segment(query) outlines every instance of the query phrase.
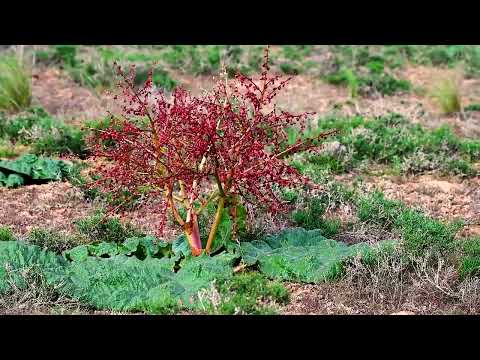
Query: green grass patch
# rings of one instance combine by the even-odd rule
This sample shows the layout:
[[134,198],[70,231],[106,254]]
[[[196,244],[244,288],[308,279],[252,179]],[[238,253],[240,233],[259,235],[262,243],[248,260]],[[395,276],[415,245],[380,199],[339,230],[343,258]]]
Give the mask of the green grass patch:
[[365,169],[369,163],[390,167],[400,174],[420,174],[433,171],[446,175],[474,176],[478,173],[473,164],[480,159],[480,141],[472,139],[464,139],[456,136],[450,127],[443,126],[433,130],[424,129],[421,125],[411,123],[401,115],[393,113],[372,119],[359,117],[347,118],[341,118],[331,117],[318,120],[318,127],[314,129],[306,129],[304,133],[291,129],[289,142],[292,143],[301,138],[313,137],[323,130],[335,128],[340,130],[340,134],[330,140],[330,145],[320,154],[304,155],[295,159],[292,164],[302,171],[312,168],[308,175],[317,176],[319,172],[330,173],[340,173]]
[[84,139],[85,133],[79,128],[72,126],[52,117],[42,108],[34,107],[21,114],[0,120],[0,137],[12,144],[22,144],[30,147],[33,153],[37,154],[48,155],[74,154],[81,157],[87,156],[87,147]]
[[[216,284],[215,288],[209,292],[205,290],[202,300],[202,305],[205,309],[204,311],[209,314],[234,315],[268,315],[276,313],[273,304],[286,304],[289,300],[289,294],[285,286],[280,283],[268,280],[265,276],[257,272],[247,272],[233,276],[229,281]],[[219,299],[214,299],[216,295]],[[213,293],[216,289],[217,294]]]
[[32,98],[31,81],[31,75],[26,69],[24,65],[19,62],[16,58],[10,57],[0,57],[0,111],[14,112],[22,110],[30,106]]
[[78,232],[88,239],[91,242],[105,242],[122,243],[126,238],[138,236],[142,236],[143,233],[136,229],[130,224],[123,224],[118,218],[112,217],[108,217],[100,211],[92,215],[75,221],[75,225]]
[[462,245],[462,256],[460,260],[459,271],[459,275],[462,280],[468,277],[480,275],[480,237],[474,237],[466,240]]
[[85,242],[85,239],[80,236],[76,235],[72,235],[59,233],[55,231],[44,229],[39,228],[35,228],[27,235],[26,240],[28,243],[39,246],[40,248],[45,249],[52,251],[56,253],[61,253],[65,251],[75,247]]
[[0,226],[0,241],[12,241],[16,240],[16,238],[13,233],[11,229],[5,226]]

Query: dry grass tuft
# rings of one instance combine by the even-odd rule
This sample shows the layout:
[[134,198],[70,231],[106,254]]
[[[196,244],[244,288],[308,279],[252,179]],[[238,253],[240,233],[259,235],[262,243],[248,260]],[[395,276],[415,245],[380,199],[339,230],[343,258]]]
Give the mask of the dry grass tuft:
[[429,91],[429,94],[433,101],[440,107],[441,111],[445,114],[449,114],[463,111],[462,110],[462,104],[461,85],[463,77],[462,77],[460,72],[457,72],[454,76],[446,77],[442,78],[435,82]]

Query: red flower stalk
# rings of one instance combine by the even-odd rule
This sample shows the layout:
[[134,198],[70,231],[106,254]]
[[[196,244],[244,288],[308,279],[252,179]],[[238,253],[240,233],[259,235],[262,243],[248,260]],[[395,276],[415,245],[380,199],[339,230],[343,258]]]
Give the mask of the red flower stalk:
[[[117,67],[118,73],[121,77],[120,87],[123,113],[121,117],[113,117],[114,121],[108,129],[97,134],[96,140],[114,140],[115,146],[105,147],[102,141],[95,142],[95,156],[108,159],[108,164],[99,168],[101,179],[98,183],[106,190],[118,195],[126,191],[134,195],[162,199],[161,205],[156,208],[164,222],[168,209],[178,224],[182,226],[190,244],[193,256],[203,253],[197,218],[210,202],[216,201],[217,209],[210,231],[205,251],[209,253],[225,208],[230,206],[232,201],[253,202],[271,212],[285,211],[285,204],[274,194],[273,185],[290,188],[311,182],[283,160],[288,155],[318,147],[318,140],[331,135],[334,131],[322,133],[318,138],[298,142],[286,149],[287,136],[286,129],[292,126],[304,127],[308,113],[294,115],[277,109],[271,102],[291,79],[282,80],[277,76],[269,74],[267,46],[265,52],[263,68],[259,81],[239,74],[229,83],[226,78],[218,83],[210,94],[198,97],[190,96],[184,89],[176,89],[169,100],[162,94],[155,93],[152,84],[152,72],[143,87],[136,89],[134,85],[134,68],[127,74]],[[186,216],[181,216],[177,206],[185,206]]]

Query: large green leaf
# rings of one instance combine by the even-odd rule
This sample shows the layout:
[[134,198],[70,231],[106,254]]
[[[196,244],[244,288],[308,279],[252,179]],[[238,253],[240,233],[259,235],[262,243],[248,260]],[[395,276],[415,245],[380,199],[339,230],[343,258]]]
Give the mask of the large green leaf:
[[12,281],[20,288],[25,284],[21,275],[23,270],[32,266],[37,266],[50,284],[55,285],[58,291],[99,309],[106,309],[120,311],[144,311],[154,313],[170,313],[180,308],[195,308],[198,291],[211,285],[212,281],[217,280],[221,281],[229,278],[233,275],[232,266],[237,256],[225,253],[212,257],[205,256],[185,259],[179,272],[173,272],[179,257],[148,258],[141,260],[133,256],[118,255],[108,258],[85,256],[86,246],[79,247],[69,253],[70,262],[64,258],[46,250],[41,250],[38,246],[30,245],[15,241],[0,242],[0,293],[8,291]]
[[157,239],[152,236],[145,236],[143,237],[132,237],[125,240],[123,244],[118,244],[111,242],[103,242],[86,245],[80,245],[65,252],[67,259],[74,261],[83,261],[87,256],[102,257],[112,257],[118,255],[136,256],[140,259],[143,259],[147,257],[157,257],[155,258],[170,257],[176,254],[172,249],[172,244],[162,240]]
[[87,259],[89,255],[89,247],[86,245],[80,245],[78,246],[73,248],[65,252],[65,254],[66,258],[72,261],[83,261]]
[[191,255],[191,249],[189,245],[188,241],[185,235],[183,234],[182,234],[175,239],[172,244],[172,251],[177,255],[181,255],[186,257],[190,255]]
[[171,280],[174,274],[171,270],[173,266],[167,258],[161,260],[149,258],[142,261],[134,257],[120,255],[106,259],[90,257],[81,262],[75,261],[71,262],[65,269],[65,285],[61,291],[99,309],[106,309],[122,311],[143,310],[148,310],[149,291],[154,288]]
[[24,184],[24,179],[21,175],[15,174],[11,174],[6,178],[5,182],[5,186],[9,188],[14,188],[20,186]]
[[31,154],[26,154],[14,160],[6,160],[0,161],[0,169],[17,174],[28,177],[35,180],[61,180],[68,172],[69,165],[60,160],[41,157]]
[[28,154],[14,160],[4,160],[0,161],[0,168],[2,168],[10,171],[16,173],[28,176],[30,177],[32,172],[32,166],[37,160],[37,156],[30,154]]
[[64,167],[63,162],[58,160],[46,158],[38,158],[36,162],[32,164],[31,175],[33,179],[48,180],[61,180],[64,176]]
[[176,258],[148,258],[141,260],[135,257],[129,257],[121,255],[106,259],[89,257],[86,261],[79,262],[73,261],[66,269],[64,292],[80,300],[97,308],[124,311],[168,312],[180,307],[195,308],[198,291],[209,286],[216,279],[227,279],[233,275],[232,264],[236,257],[230,254],[223,254],[213,257],[204,256],[188,259],[176,274],[173,270]]
[[39,271],[43,272],[46,277],[50,279],[56,279],[62,274],[65,261],[62,257],[34,245],[30,245],[17,241],[2,241],[0,244],[0,294],[10,289],[10,284],[8,280],[14,283],[16,287],[21,287],[25,285],[21,273],[24,270],[31,267],[36,267]]
[[371,253],[373,249],[369,244],[362,243],[351,246],[325,238],[321,234],[320,230],[307,230],[300,228],[287,230],[279,234],[267,237],[261,241],[243,242],[239,248],[244,262],[248,265],[258,264],[261,272],[273,279],[304,282],[309,283],[317,283],[333,279],[341,274],[345,260],[358,254],[364,256]]

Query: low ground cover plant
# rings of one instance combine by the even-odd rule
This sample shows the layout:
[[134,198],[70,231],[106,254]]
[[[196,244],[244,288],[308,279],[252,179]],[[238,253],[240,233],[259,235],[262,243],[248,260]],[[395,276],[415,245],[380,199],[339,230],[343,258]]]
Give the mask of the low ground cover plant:
[[[316,132],[320,132],[327,128],[336,128],[340,130],[332,146],[327,146],[324,151],[317,154],[311,154],[303,158],[303,162],[299,157],[293,162],[297,168],[312,167],[312,172],[341,173],[361,169],[365,162],[390,166],[394,173],[413,174],[420,174],[434,171],[444,174],[468,176],[475,176],[477,172],[473,164],[480,159],[480,143],[473,139],[463,139],[454,134],[453,130],[447,126],[442,126],[434,130],[428,130],[417,124],[413,124],[401,115],[392,113],[387,115],[369,119],[360,116],[349,118],[332,117],[319,119],[317,128],[306,132],[307,136],[314,136]],[[297,130],[292,130],[290,141],[294,141],[303,135]]]
[[0,138],[13,145],[18,144],[30,147],[32,153],[47,155],[69,155],[73,154],[84,158],[88,152],[85,140],[87,133],[81,129],[54,118],[41,107],[31,107],[25,111],[14,116],[2,117],[0,123]]
[[0,160],[0,186],[15,187],[30,183],[42,183],[50,181],[59,181],[67,178],[69,173],[70,165],[64,161],[48,158],[41,157],[31,154],[26,154],[14,160]]

